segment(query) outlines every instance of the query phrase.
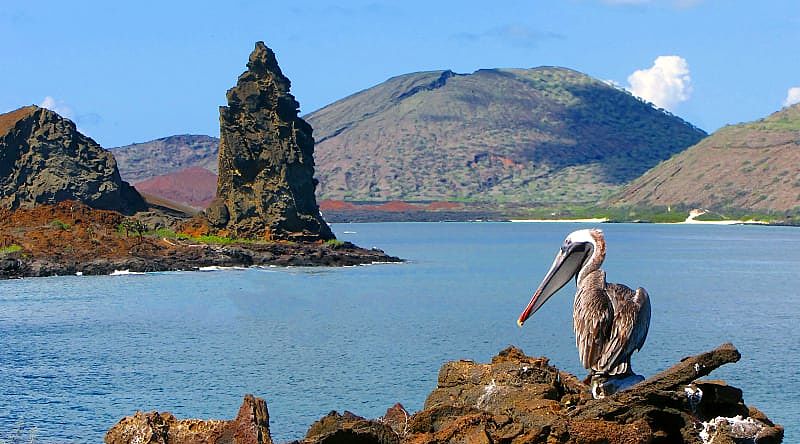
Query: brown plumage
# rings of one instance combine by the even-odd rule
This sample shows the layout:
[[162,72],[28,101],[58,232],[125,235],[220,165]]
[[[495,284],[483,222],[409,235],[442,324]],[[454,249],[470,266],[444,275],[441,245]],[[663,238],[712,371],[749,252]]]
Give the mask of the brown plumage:
[[650,297],[642,287],[635,291],[624,285],[607,283],[605,272],[600,268],[605,258],[606,246],[602,231],[594,229],[573,232],[566,238],[551,268],[518,321],[520,325],[573,277],[576,277],[577,287],[573,310],[573,325],[581,364],[595,375],[604,377],[632,374],[630,362],[631,354],[642,347],[648,332],[650,317]]

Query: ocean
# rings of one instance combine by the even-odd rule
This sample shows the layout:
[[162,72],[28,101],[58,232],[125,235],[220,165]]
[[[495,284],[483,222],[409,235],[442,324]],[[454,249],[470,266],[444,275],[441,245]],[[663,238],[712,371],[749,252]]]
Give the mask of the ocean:
[[[122,417],[140,410],[169,411],[182,418],[233,418],[246,392],[267,400],[273,437],[278,442],[301,438],[310,424],[332,410],[349,410],[365,417],[377,417],[398,401],[410,411],[420,410],[428,393],[435,388],[438,370],[445,361],[463,359],[486,361],[512,343],[530,355],[550,357],[552,364],[583,377],[574,342],[571,317],[574,283],[568,284],[520,329],[515,323],[568,232],[591,225],[576,223],[380,223],[333,225],[338,238],[366,247],[378,247],[409,262],[344,268],[270,268],[89,277],[71,276],[0,281],[0,440],[35,431],[37,443],[101,442],[106,431]],[[746,401],[786,427],[786,442],[800,441],[800,371],[800,296],[796,282],[800,275],[800,230],[790,227],[603,224],[609,249],[604,267],[609,281],[645,287],[651,296],[652,320],[645,347],[633,357],[633,369],[647,376],[669,367],[682,357],[706,351],[730,340],[742,353],[741,362],[724,366],[710,375],[743,389]]]

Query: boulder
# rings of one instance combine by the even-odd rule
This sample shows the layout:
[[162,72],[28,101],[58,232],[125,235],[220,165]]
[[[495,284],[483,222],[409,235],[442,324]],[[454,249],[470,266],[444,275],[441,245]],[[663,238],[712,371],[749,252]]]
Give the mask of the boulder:
[[333,411],[313,424],[309,429],[304,440],[296,442],[295,444],[330,444],[341,443],[364,444],[400,444],[400,439],[390,426],[379,421],[366,419],[347,411],[343,414]]
[[574,377],[550,366],[546,358],[532,358],[511,346],[486,364],[469,361],[455,361],[444,364],[440,371],[437,386],[427,399],[423,410],[413,415],[409,421],[409,433],[402,441],[412,443],[596,443],[701,443],[708,439],[721,443],[746,438],[766,443],[781,442],[784,430],[756,409],[749,409],[743,404],[741,391],[720,381],[696,381],[721,365],[738,361],[740,354],[731,344],[725,344],[714,350],[686,358],[668,369],[640,383],[600,400],[592,400],[588,387]]
[[53,111],[35,106],[28,106],[0,116],[0,206],[8,209],[27,208],[42,204],[52,204],[68,200],[76,200],[98,209],[114,210],[127,215],[146,208],[146,203],[138,192],[120,177],[114,157],[93,140],[79,132],[73,122],[60,116]]
[[314,169],[312,128],[298,116],[299,104],[290,92],[290,81],[282,74],[273,51],[259,41],[250,56],[246,71],[239,76],[237,85],[227,92],[228,106],[220,107],[220,127],[219,176],[217,184],[217,197],[205,212],[212,232],[233,237],[311,241],[333,239],[334,235],[320,214],[314,193],[317,183],[314,177]]
[[204,420],[192,419],[178,420],[170,413],[148,412],[150,413],[136,412],[134,416],[125,417],[107,432],[104,440],[106,444],[268,444],[272,444],[269,429],[269,416],[266,404],[263,399],[250,395],[246,395],[235,419],[227,421],[223,420]]

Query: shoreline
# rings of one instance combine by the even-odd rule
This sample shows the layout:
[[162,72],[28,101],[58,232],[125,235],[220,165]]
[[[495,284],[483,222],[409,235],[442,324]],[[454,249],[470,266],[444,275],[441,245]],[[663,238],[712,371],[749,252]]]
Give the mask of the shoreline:
[[605,223],[610,220],[606,218],[586,218],[584,219],[510,219],[507,221],[514,223]]
[[253,268],[292,267],[342,267],[405,262],[400,258],[389,255],[378,249],[365,249],[345,241],[341,246],[333,247],[322,244],[276,244],[220,246],[216,245],[198,245],[194,246],[176,245],[168,250],[156,250],[142,249],[124,256],[75,259],[42,254],[34,256],[16,253],[4,256],[0,262],[0,280],[7,279],[62,276],[119,276],[136,275],[153,272],[205,272]]

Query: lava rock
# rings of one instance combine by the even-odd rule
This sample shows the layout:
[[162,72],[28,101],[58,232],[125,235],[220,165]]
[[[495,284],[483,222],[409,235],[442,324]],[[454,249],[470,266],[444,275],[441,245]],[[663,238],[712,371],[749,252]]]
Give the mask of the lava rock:
[[114,157],[93,140],[79,132],[73,122],[50,110],[33,106],[28,106],[0,116],[0,207],[11,209],[28,208],[41,204],[51,204],[69,200],[76,200],[98,209],[114,210],[127,215],[146,208],[146,203],[140,194],[120,177]]
[[136,412],[134,416],[125,417],[107,432],[104,440],[106,444],[200,444],[272,444],[269,428],[269,416],[266,404],[263,399],[250,395],[246,395],[235,419],[229,421],[219,420],[202,420],[192,419],[178,420],[170,413],[148,412],[150,413]]
[[391,427],[379,421],[366,419],[347,411],[343,414],[333,411],[316,422],[310,427],[304,440],[295,443],[298,444],[331,444],[340,443],[363,444],[400,444],[400,437],[393,431]]
[[299,104],[290,92],[290,81],[282,74],[273,51],[262,42],[257,42],[247,64],[248,70],[239,76],[237,85],[227,92],[228,106],[220,107],[220,127],[219,174],[216,198],[205,213],[213,232],[241,238],[284,239],[299,241],[327,240],[335,238],[327,223],[321,218],[315,196],[314,162],[313,158],[314,142],[311,126],[298,116]]

